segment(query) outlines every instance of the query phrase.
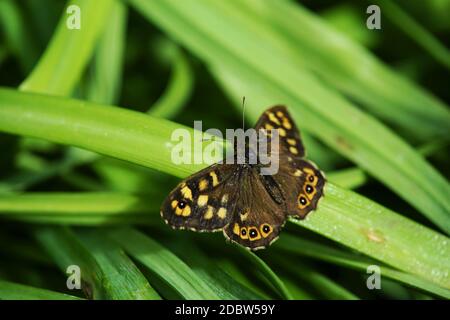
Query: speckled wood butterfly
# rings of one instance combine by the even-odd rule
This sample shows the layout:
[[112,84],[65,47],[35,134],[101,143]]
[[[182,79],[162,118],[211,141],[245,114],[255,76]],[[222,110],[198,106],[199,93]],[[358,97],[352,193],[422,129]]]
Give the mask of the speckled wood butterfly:
[[161,215],[165,222],[175,229],[186,229],[203,232],[223,231],[225,237],[230,240],[253,250],[265,248],[277,239],[281,229],[288,217],[303,219],[308,213],[316,208],[319,200],[323,195],[325,180],[324,174],[312,163],[304,159],[305,151],[299,132],[285,106],[275,106],[265,111],[254,128],[258,131],[262,129],[270,137],[271,130],[278,130],[279,140],[278,156],[279,166],[278,173],[271,175],[260,175],[262,164],[236,164],[219,163],[202,170],[183,181],[171,192],[162,205]]

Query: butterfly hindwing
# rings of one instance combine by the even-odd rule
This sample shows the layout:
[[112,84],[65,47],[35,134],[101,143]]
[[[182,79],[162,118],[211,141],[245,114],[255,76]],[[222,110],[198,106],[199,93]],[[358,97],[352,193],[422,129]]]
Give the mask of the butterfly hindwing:
[[[275,106],[265,111],[259,120],[255,128],[258,129],[278,129],[279,133],[279,147],[278,154],[271,155],[278,159],[278,173],[263,179],[267,180],[270,179],[275,181],[286,203],[287,215],[299,218],[303,218],[311,211],[316,209],[318,201],[323,195],[323,189],[325,182],[324,174],[310,161],[303,159],[305,153],[300,133],[290,115],[284,106]],[[269,193],[275,196],[273,184],[267,184],[272,187],[267,188]],[[271,150],[268,146],[267,150]]]
[[235,202],[233,189],[236,182],[233,176],[233,166],[224,164],[215,164],[189,177],[180,183],[168,196],[162,206],[161,211],[161,215],[165,222],[175,229],[189,229],[195,231],[219,231],[230,221],[229,206]]
[[286,204],[287,215],[302,219],[311,211],[316,209],[319,201],[323,195],[323,190],[325,182],[325,178],[322,172],[310,161],[303,159],[297,159],[280,166],[279,172],[273,176],[274,179],[280,187],[285,198]]
[[224,228],[224,234],[226,238],[230,240],[253,250],[267,247],[276,240],[286,219],[285,208],[274,200],[267,191],[257,171],[248,167],[241,174],[240,183],[237,192],[239,196],[237,197],[234,209],[229,222]]

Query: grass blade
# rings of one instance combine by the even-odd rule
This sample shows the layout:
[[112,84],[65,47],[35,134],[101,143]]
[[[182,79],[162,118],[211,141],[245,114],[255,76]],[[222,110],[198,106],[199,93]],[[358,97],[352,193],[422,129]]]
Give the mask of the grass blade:
[[141,233],[132,229],[123,228],[111,231],[110,236],[130,255],[154,273],[160,281],[164,281],[183,298],[188,299],[221,299],[212,288],[191,269],[187,265],[171,252],[157,242]]
[[81,0],[72,0],[67,5],[77,5],[82,12],[81,26],[79,30],[71,30],[66,25],[68,16],[64,10],[56,31],[52,38],[51,42],[40,59],[38,63],[32,72],[20,86],[20,90],[46,93],[58,95],[70,95],[78,81],[94,50],[94,47],[110,15],[110,11],[114,0],[101,0],[97,1]]
[[52,223],[78,225],[89,225],[129,223],[154,224],[159,221],[158,210],[150,210],[148,204],[151,203],[158,203],[160,199],[153,199],[147,196],[143,198],[127,194],[117,193],[94,192],[92,193],[27,193],[20,195],[12,195],[0,196],[0,216],[16,220],[40,223]]
[[[156,118],[140,113],[120,108],[83,101],[22,92],[0,88],[0,131],[8,132],[46,139],[50,141],[79,147],[132,162],[166,172],[171,173],[176,176],[184,176],[193,170],[199,170],[205,166],[201,164],[193,164],[186,167],[177,165],[168,160],[171,156],[171,151],[174,145],[171,138],[173,131],[184,127],[177,124],[160,118]],[[215,142],[205,141],[203,147]]]
[[[366,273],[368,265],[379,265],[377,261],[358,255],[349,253],[318,243],[313,242],[290,234],[287,234],[275,244],[275,248],[278,248],[288,253],[312,258],[331,263],[331,264],[345,267]],[[450,290],[441,287],[419,277],[414,275],[396,270],[385,265],[381,265],[382,276],[439,296],[450,300]]]
[[342,286],[323,274],[317,271],[312,267],[297,260],[286,261],[281,255],[273,255],[270,259],[275,265],[279,265],[283,270],[286,270],[301,281],[309,284],[326,299],[339,300],[358,300],[359,298]]
[[80,300],[80,298],[66,294],[61,293],[39,288],[35,288],[33,287],[11,282],[2,280],[0,278],[0,300]]
[[90,76],[87,91],[87,99],[95,102],[113,104],[117,103],[121,93],[122,81],[123,57],[125,49],[125,43],[127,19],[127,8],[125,4],[120,1],[114,0],[111,8],[109,17],[103,32],[99,38],[94,56],[93,66],[90,72]]
[[326,187],[324,201],[319,204],[319,209],[305,220],[292,222],[307,228],[386,263],[399,269],[419,276],[445,288],[450,288],[450,277],[449,273],[450,267],[450,243],[448,237],[444,236],[391,211],[369,200],[350,191],[344,190],[328,183]]
[[176,115],[186,103],[192,93],[194,84],[194,75],[187,57],[178,46],[170,42],[165,42],[161,45],[167,47],[164,51],[167,51],[166,55],[172,66],[172,72],[167,87],[164,92],[148,111],[149,114],[155,117],[169,119]]
[[79,265],[81,272],[81,276],[84,281],[82,284],[82,289],[89,298],[100,299],[155,299],[159,298],[158,294],[153,290],[140,272],[127,256],[114,244],[103,238],[99,239],[94,236],[84,238],[81,236],[82,241],[72,232],[68,228],[46,227],[35,227],[34,232],[36,237],[40,243],[47,251],[64,273],[69,265]]
[[379,2],[383,9],[383,13],[390,19],[393,24],[397,25],[403,32],[424,49],[443,66],[450,70],[450,51],[443,45],[430,33],[425,29],[410,16],[399,6],[395,2],[383,0]]

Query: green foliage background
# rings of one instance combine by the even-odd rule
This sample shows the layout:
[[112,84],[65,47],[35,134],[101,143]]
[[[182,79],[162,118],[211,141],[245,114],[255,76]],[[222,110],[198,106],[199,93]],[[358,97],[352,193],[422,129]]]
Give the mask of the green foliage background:
[[[120,0],[24,1],[0,0],[0,299],[435,299],[450,298],[450,201],[448,140],[450,131],[449,90],[450,54],[448,48],[450,2],[443,0],[417,1],[375,1],[381,8],[382,30],[368,30],[365,25],[367,2],[237,0],[229,1],[207,0]],[[277,242],[267,250],[252,253],[236,245],[226,244],[221,234],[198,234],[172,231],[159,218],[159,205],[178,180],[200,169],[205,165],[174,165],[170,160],[172,131],[183,126],[190,131],[194,120],[203,120],[204,128],[236,128],[241,126],[241,96],[247,96],[246,121],[250,127],[264,109],[275,104],[287,104],[302,132],[309,157],[325,171],[329,180],[318,210],[303,221],[289,221]],[[66,288],[67,266],[79,265],[82,271],[83,291],[71,291]],[[81,30],[71,30],[66,27],[66,8],[73,3],[81,8]],[[367,290],[367,266],[379,265],[382,273],[382,290]],[[222,141],[204,141],[205,145]]]

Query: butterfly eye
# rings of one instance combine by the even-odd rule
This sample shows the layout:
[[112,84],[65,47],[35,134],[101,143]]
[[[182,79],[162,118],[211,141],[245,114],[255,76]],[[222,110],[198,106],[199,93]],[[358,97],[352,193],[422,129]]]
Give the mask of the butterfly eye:
[[306,185],[305,189],[306,193],[311,194],[313,191],[314,190],[312,186],[310,185]]
[[311,174],[308,178],[308,179],[310,182],[314,182],[314,176],[312,175]]

